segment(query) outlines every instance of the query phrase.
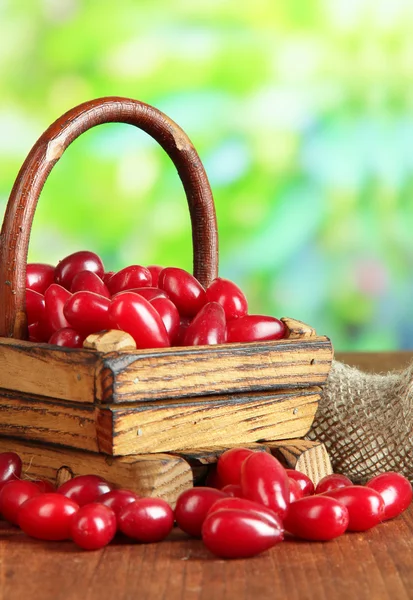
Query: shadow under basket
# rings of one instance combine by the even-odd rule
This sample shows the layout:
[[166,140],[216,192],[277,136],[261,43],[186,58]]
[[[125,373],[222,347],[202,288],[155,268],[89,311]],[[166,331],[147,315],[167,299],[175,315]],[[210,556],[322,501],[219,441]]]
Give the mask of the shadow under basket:
[[[217,250],[215,213],[208,183],[198,157],[182,130],[159,111],[133,100],[110,98],[87,103],[70,111],[49,128],[33,148],[20,172],[10,198],[3,227],[0,248],[0,385],[0,451],[16,451],[23,459],[25,477],[44,478],[61,483],[74,475],[95,473],[118,485],[136,490],[139,494],[162,496],[173,505],[180,492],[203,480],[209,467],[226,448],[244,446],[273,452],[289,466],[305,472],[316,482],[332,470],[323,444],[299,439],[308,433],[317,410],[320,392],[330,370],[333,354],[330,339],[316,335],[312,328],[294,319],[285,318],[286,338],[276,341],[138,350],[129,335],[117,330],[93,334],[86,339],[83,350],[26,342],[27,331],[24,300],[28,240],[35,208],[42,186],[52,167],[72,140],[91,126],[110,121],[124,121],[140,127],[157,139],[174,161],[184,185],[191,214],[194,248],[194,274],[205,286],[217,276]],[[26,212],[17,209],[26,202]],[[142,120],[150,111],[149,123]],[[40,172],[39,183],[32,175]]]

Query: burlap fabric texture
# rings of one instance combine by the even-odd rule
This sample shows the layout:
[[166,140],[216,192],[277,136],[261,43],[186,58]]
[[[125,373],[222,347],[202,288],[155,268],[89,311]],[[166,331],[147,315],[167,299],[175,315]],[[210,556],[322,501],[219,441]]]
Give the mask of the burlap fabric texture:
[[413,482],[413,363],[403,371],[384,374],[368,374],[333,360],[332,368],[322,392],[318,411],[308,438],[325,443],[333,465],[334,472],[345,474],[356,483],[362,483],[381,472],[392,470],[401,472]]

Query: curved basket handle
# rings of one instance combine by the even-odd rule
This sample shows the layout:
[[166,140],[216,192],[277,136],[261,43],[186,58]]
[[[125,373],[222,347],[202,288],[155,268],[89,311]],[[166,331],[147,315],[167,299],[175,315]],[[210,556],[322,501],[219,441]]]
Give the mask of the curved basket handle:
[[12,190],[6,210],[0,241],[0,336],[24,339],[28,336],[25,309],[26,266],[30,233],[39,195],[52,168],[69,145],[84,132],[97,125],[110,122],[122,122],[136,126],[149,134],[162,146],[174,163],[185,189],[191,217],[194,261],[194,275],[206,287],[218,274],[218,242],[216,218],[213,197],[205,171],[198,155],[189,139],[180,127],[164,114],[151,106],[135,100],[117,97],[108,97],[90,101],[71,109],[48,128],[35,144],[22,166]]

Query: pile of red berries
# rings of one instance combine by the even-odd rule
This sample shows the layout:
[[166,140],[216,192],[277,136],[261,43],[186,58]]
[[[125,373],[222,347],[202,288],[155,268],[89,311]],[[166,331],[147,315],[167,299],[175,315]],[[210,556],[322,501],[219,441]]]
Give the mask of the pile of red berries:
[[143,498],[129,490],[117,489],[100,477],[93,475],[78,476],[63,484],[56,490],[46,481],[20,480],[22,464],[17,454],[11,452],[0,454],[0,514],[9,522],[20,527],[27,535],[44,540],[72,540],[80,547],[88,550],[97,549],[109,544],[118,531],[141,543],[162,541],[171,531],[175,522],[185,532],[192,536],[202,538],[205,545],[213,554],[223,558],[247,558],[269,549],[283,540],[285,533],[304,540],[327,541],[342,535],[346,531],[365,531],[382,522],[397,516],[407,509],[412,499],[412,486],[406,478],[394,472],[384,473],[373,478],[364,486],[354,485],[346,476],[330,475],[321,480],[315,489],[312,481],[304,474],[283,467],[276,458],[265,452],[256,452],[243,448],[235,448],[225,452],[218,460],[215,481],[222,488],[206,487],[195,487],[182,493],[179,497],[174,511],[166,501],[158,498]]
[[284,323],[273,317],[248,314],[247,300],[238,286],[229,280],[217,277],[206,290],[189,272],[179,268],[169,267],[131,265],[117,272],[105,272],[103,263],[99,256],[89,251],[80,251],[66,257],[56,266],[34,263],[27,265],[26,292],[26,310],[28,321],[29,339],[34,342],[42,342],[71,347],[82,347],[84,340],[89,334],[111,329],[117,329],[129,333],[134,339],[138,348],[159,348],[173,346],[187,346],[271,340],[279,339],[285,336],[286,330]]

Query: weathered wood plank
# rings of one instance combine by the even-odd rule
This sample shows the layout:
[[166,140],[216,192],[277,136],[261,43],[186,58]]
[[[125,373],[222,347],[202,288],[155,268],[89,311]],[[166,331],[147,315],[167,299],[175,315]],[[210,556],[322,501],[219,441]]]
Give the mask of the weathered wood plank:
[[42,478],[55,482],[58,471],[63,467],[73,476],[93,473],[101,476],[120,487],[131,489],[143,496],[155,496],[163,498],[174,505],[179,494],[192,487],[193,481],[192,471],[188,463],[182,458],[165,454],[132,456],[114,458],[92,453],[24,442],[0,437],[0,452],[15,451],[20,455],[23,461],[23,473],[25,478],[35,479]]
[[40,441],[97,452],[99,451],[96,429],[97,407],[92,404],[82,404],[74,402],[67,402],[50,399],[46,401],[40,396],[30,396],[19,393],[0,389],[0,436],[13,437],[27,440]]
[[189,400],[144,402],[128,406],[109,405],[99,412],[97,430],[100,450],[106,453],[116,455],[126,455],[130,453],[161,452],[216,446],[241,445],[269,439],[283,439],[303,436],[307,433],[313,421],[318,404],[319,388],[306,388],[299,390],[281,390],[256,394],[241,394],[203,398],[193,398]]
[[250,444],[263,439],[283,439],[307,434],[314,417],[319,397],[319,388],[307,388],[303,390],[280,390],[272,392],[205,397],[188,399],[101,406],[60,401],[0,389],[0,435],[31,441],[45,442],[95,452],[102,451],[108,454],[121,455],[152,452],[165,452],[197,448],[214,447],[218,450],[229,446]]
[[27,393],[76,402],[93,403],[95,398],[95,372],[99,356],[93,351],[65,348],[61,348],[6,338],[0,338],[0,388],[19,391]]
[[170,348],[159,350],[146,350],[102,355],[100,382],[97,387],[97,397],[103,404],[144,401],[157,399],[190,397],[221,393],[248,392],[292,387],[299,388],[323,384],[330,370],[333,352],[330,340],[324,337],[312,337],[305,340],[296,339],[244,344],[231,344],[215,346],[202,346],[190,348]]
[[321,442],[298,439],[284,441],[268,442],[267,445],[272,453],[286,466],[301,472],[307,475],[312,480],[315,485],[325,476],[333,472],[330,460],[325,446]]

